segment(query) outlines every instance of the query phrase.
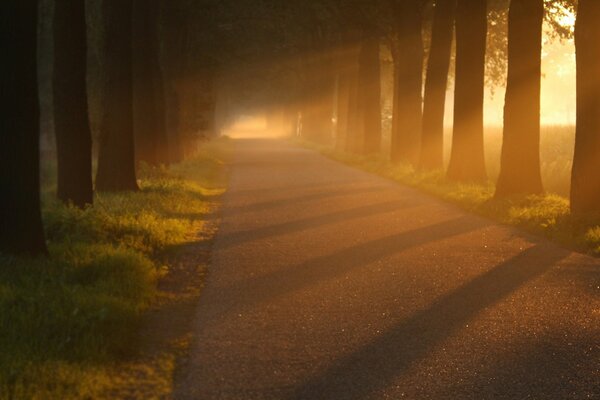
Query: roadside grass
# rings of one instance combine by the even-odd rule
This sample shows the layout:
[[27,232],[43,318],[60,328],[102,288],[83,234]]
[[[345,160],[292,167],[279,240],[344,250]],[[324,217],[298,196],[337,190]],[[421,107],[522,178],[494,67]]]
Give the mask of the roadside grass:
[[[300,145],[315,150],[329,158],[421,190],[457,205],[466,210],[495,220],[501,223],[522,228],[530,232],[544,236],[564,246],[594,255],[600,256],[600,215],[571,215],[568,199],[562,195],[551,193],[539,196],[519,196],[507,199],[494,199],[495,184],[491,181],[485,184],[463,184],[447,180],[443,171],[421,172],[406,164],[395,165],[382,155],[362,156],[355,155],[336,150],[329,146],[316,144],[300,139],[293,140]],[[564,171],[568,166],[561,166],[554,162],[549,164],[543,163],[541,168],[551,165],[555,175],[552,186],[564,189],[569,183],[564,181],[567,175]],[[542,174],[547,175],[548,171],[544,170]],[[553,148],[560,147],[554,143]]]
[[43,215],[50,255],[48,259],[0,256],[0,399],[81,399],[98,398],[103,389],[110,385],[110,369],[119,359],[136,353],[141,318],[156,296],[158,279],[168,272],[169,265],[163,265],[161,254],[171,248],[196,240],[202,236],[206,220],[217,198],[223,190],[222,172],[226,141],[220,140],[203,145],[197,155],[184,163],[167,168],[142,168],[139,174],[140,192],[124,194],[97,194],[94,206],[83,210],[63,205],[54,199],[55,181],[51,163],[43,171]]

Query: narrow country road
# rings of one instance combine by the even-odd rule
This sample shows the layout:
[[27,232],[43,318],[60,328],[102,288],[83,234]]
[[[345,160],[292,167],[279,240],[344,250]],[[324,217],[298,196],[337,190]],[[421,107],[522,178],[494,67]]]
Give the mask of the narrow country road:
[[315,399],[600,399],[600,260],[567,251],[546,241],[466,213],[446,203],[384,179],[335,163],[320,155],[279,140],[236,140],[229,191],[224,200],[221,229],[216,239],[212,263],[195,322],[196,334],[189,358],[176,378],[175,399]]

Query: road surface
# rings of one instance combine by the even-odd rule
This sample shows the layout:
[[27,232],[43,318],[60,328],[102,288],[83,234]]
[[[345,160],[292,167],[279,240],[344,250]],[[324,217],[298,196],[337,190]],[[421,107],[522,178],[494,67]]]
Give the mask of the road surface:
[[278,140],[236,140],[229,191],[224,198],[221,229],[216,238],[211,267],[195,321],[196,333],[189,357],[176,376],[176,399],[541,399],[600,399],[600,260],[568,251],[543,240],[467,213],[413,189],[328,160],[320,155]]

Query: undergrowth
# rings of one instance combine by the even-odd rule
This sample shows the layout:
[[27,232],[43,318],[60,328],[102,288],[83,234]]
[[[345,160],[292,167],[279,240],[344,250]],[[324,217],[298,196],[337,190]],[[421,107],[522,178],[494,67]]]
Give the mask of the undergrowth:
[[157,279],[169,269],[159,261],[162,253],[198,239],[202,235],[204,222],[222,188],[222,170],[223,142],[208,143],[190,160],[170,168],[142,168],[138,175],[140,191],[133,193],[96,195],[94,206],[83,210],[63,205],[54,199],[55,183],[50,163],[43,173],[43,218],[51,257],[34,259],[19,257],[0,256],[0,399],[45,399],[98,398],[100,389],[107,384],[106,368],[118,359],[135,353],[140,316],[155,297]]
[[568,199],[556,194],[551,194],[536,196],[519,196],[502,200],[494,198],[495,185],[491,182],[484,184],[466,184],[449,181],[445,177],[443,171],[425,172],[416,171],[412,166],[404,164],[394,164],[379,155],[361,156],[350,154],[333,149],[329,146],[320,145],[300,140],[295,141],[301,145],[315,150],[332,159],[402,183],[419,189],[453,203],[467,210],[493,219],[504,224],[516,226],[531,232],[545,236],[565,246],[595,255],[600,257],[600,215],[571,215]]

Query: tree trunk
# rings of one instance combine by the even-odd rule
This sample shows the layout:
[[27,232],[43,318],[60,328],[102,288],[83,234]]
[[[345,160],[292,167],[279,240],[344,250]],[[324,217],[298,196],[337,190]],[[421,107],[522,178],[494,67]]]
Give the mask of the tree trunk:
[[423,115],[423,129],[421,141],[420,168],[424,170],[443,169],[443,147],[444,125],[445,103],[453,37],[454,21],[456,6],[456,0],[437,0],[436,3],[433,23],[431,48],[428,63],[425,89]]
[[85,0],[55,0],[54,31],[54,63],[53,80],[54,114],[58,168],[58,198],[65,203],[71,203],[81,208],[93,203],[92,162],[92,143],[86,86],[87,52],[85,5]]
[[577,19],[575,33],[575,40],[577,60],[577,121],[575,151],[572,174],[571,195],[571,210],[576,213],[591,212],[600,213],[600,45],[600,3],[596,0],[579,0]]
[[173,164],[184,160],[184,124],[182,120],[182,102],[184,95],[179,90],[178,80],[186,75],[188,44],[188,16],[183,13],[180,6],[180,2],[169,0],[160,0],[160,35],[162,42],[161,63],[164,67],[163,84],[165,95],[165,115],[169,154],[169,161]]
[[364,39],[360,50],[359,63],[359,85],[360,91],[359,95],[360,107],[363,116],[362,121],[363,125],[363,143],[361,151],[362,154],[368,154],[379,153],[381,149],[381,85],[380,58],[379,37]]
[[38,97],[37,54],[38,2],[31,0],[2,0],[0,4],[0,48],[2,52],[3,60],[0,64],[0,94],[5,101],[0,110],[0,207],[0,252],[11,254],[21,254],[38,255],[47,253],[42,224],[40,208],[39,175],[39,134],[40,114]]
[[422,108],[423,60],[424,54],[422,36],[422,18],[420,2],[412,0],[408,1],[404,0],[398,4],[397,18],[399,19],[398,42],[393,51],[395,72],[393,113],[392,122],[391,161],[396,162],[405,161],[415,165],[418,161],[422,127]]
[[159,0],[134,0],[133,17],[133,56],[134,126],[136,161],[156,166],[169,163],[169,155],[164,106],[164,94],[162,76],[160,67],[159,20]]
[[96,179],[96,188],[101,191],[126,191],[138,189],[135,173],[135,165],[133,123],[132,45],[132,0],[105,0],[104,5],[105,32],[106,36],[104,52],[106,59],[106,88],[104,97],[102,130],[99,145],[98,168]]
[[487,179],[485,167],[483,134],[484,136],[484,85],[487,21],[487,0],[458,0],[456,19],[456,69],[454,107],[454,128],[452,142],[452,150],[447,175],[449,179],[466,182],[482,182]]
[[348,65],[348,98],[346,118],[346,135],[345,148],[346,152],[358,154],[362,145],[364,133],[363,129],[364,125],[363,121],[364,115],[360,106],[359,73],[359,66],[358,57],[360,46],[354,45],[351,51],[350,61]]
[[496,197],[503,197],[520,194],[539,194],[543,192],[540,165],[540,108],[542,29],[544,14],[544,0],[512,0],[509,13],[508,54],[508,75],[505,101],[503,143],[501,159],[501,168],[496,190]]
[[348,46],[341,50],[337,58],[338,62],[337,68],[338,72],[337,90],[336,129],[336,138],[335,147],[339,150],[345,150],[348,136],[348,128],[349,108],[351,84],[351,79],[352,77],[350,71],[352,63],[355,61],[351,46]]
[[329,54],[321,53],[316,45],[315,47],[317,54],[307,57],[305,66],[306,70],[306,92],[303,107],[303,136],[310,140],[321,143],[328,144],[332,140],[333,127],[332,123],[333,111],[334,78],[332,61]]

